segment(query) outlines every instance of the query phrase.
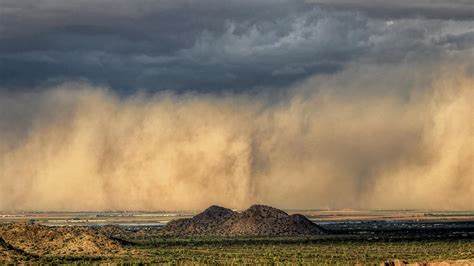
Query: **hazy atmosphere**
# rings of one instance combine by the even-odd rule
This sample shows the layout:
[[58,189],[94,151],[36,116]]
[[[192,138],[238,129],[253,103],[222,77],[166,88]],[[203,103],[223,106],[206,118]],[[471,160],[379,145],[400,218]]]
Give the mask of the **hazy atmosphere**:
[[241,209],[255,203],[269,204],[281,208],[310,209],[408,209],[473,210],[474,203],[474,4],[469,0],[439,1],[390,1],[208,0],[116,1],[0,0],[0,210],[184,210],[201,209],[213,204]]

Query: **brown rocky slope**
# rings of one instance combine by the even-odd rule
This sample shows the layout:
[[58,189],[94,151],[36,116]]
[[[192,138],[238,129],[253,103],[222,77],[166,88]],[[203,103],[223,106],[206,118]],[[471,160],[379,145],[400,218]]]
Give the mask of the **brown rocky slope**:
[[39,256],[47,255],[58,256],[99,256],[104,255],[119,254],[124,251],[120,244],[99,233],[84,227],[76,227],[64,226],[52,227],[26,222],[15,223],[0,225],[0,238],[9,246],[26,253]]
[[0,264],[17,262],[22,261],[26,259],[24,255],[13,247],[7,243],[0,237]]
[[298,214],[290,215],[281,210],[263,205],[254,205],[242,212],[236,212],[229,209],[214,205],[192,218],[174,220],[168,223],[164,228],[160,230],[160,235],[181,236],[279,236],[302,235],[313,235],[322,233],[322,229],[302,215]]

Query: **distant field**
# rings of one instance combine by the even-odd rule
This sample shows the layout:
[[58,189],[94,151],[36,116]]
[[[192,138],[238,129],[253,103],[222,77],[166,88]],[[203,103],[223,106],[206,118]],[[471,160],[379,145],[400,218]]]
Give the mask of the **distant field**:
[[150,225],[164,225],[172,219],[185,218],[189,218],[196,214],[196,212],[21,212],[9,213],[5,212],[0,214],[0,222],[35,221],[47,225],[97,225],[112,224],[135,225],[139,226]]
[[[0,222],[6,222],[34,220],[46,225],[73,225],[84,224],[82,225],[105,224],[142,225],[164,225],[172,219],[184,218],[188,218],[198,213],[198,211],[166,212],[151,212],[131,211],[129,212],[0,212]],[[305,215],[307,218],[315,222],[356,220],[409,220],[418,221],[422,220],[427,221],[474,221],[474,211],[435,211],[413,210],[402,211],[398,210],[342,210],[336,211],[314,210],[286,210],[289,214],[298,213]]]
[[369,210],[365,211],[363,210],[359,211],[349,210],[329,211],[313,210],[303,210],[299,211],[289,210],[288,213],[300,213],[304,215],[308,218],[315,221],[327,221],[350,220],[474,220],[474,211],[437,211],[415,210],[407,210],[403,211],[397,210]]

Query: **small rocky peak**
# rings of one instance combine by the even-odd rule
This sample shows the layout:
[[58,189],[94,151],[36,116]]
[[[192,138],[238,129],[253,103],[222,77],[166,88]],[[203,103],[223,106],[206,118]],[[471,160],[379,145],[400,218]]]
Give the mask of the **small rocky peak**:
[[269,206],[263,205],[252,205],[252,206],[243,212],[244,215],[266,218],[280,218],[288,216],[288,214],[287,213],[283,211]]
[[199,219],[206,218],[216,219],[221,218],[226,218],[231,216],[235,214],[235,212],[227,208],[222,207],[215,205],[213,205],[209,207],[201,213],[195,216],[195,218],[201,218]]

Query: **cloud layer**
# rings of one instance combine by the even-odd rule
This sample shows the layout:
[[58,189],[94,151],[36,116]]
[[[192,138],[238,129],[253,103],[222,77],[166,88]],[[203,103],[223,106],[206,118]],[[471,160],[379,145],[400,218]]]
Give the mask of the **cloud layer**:
[[396,1],[380,0],[308,0],[305,2],[316,4],[325,8],[332,9],[359,11],[373,17],[389,19],[392,18],[400,18],[413,17],[433,19],[460,20],[474,20],[474,4],[468,0],[452,0],[448,1],[440,0],[400,0]]
[[5,88],[29,90],[33,87],[43,87],[71,80],[83,80],[102,86],[110,86],[121,92],[132,93],[138,88],[154,91],[169,89],[183,91],[195,90],[208,92],[241,91],[266,87],[281,88],[318,73],[333,73],[362,58],[384,62],[399,62],[407,59],[414,60],[427,57],[438,57],[453,51],[465,50],[473,47],[472,16],[461,15],[474,8],[466,1],[450,1],[449,6],[439,1],[398,1],[394,4],[388,1],[349,1],[331,1],[330,9],[325,1],[270,0],[242,1],[233,0],[175,1],[97,1],[83,0],[74,2],[53,0],[2,0],[0,4],[1,19],[0,28],[0,85]]

